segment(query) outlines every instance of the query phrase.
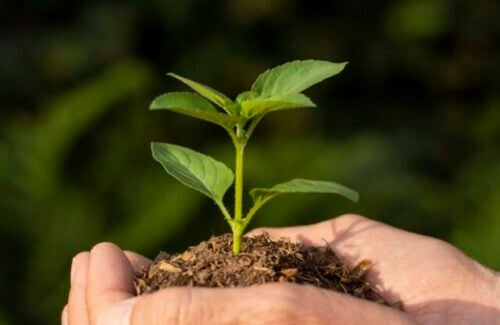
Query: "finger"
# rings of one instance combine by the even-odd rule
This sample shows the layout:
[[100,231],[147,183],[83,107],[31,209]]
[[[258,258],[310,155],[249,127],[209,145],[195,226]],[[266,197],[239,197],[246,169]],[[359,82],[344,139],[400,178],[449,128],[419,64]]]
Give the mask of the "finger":
[[137,253],[130,251],[124,251],[125,254],[132,266],[134,270],[134,272],[138,272],[148,267],[152,262],[151,260]]
[[400,246],[400,243],[409,241],[418,243],[427,237],[422,236],[391,227],[382,223],[359,216],[355,215],[344,215],[333,219],[312,225],[284,228],[258,228],[248,234],[255,235],[266,231],[273,239],[278,239],[281,237],[288,237],[293,241],[302,242],[309,246],[321,246],[327,243],[338,253],[344,257],[346,264],[352,267],[360,261],[367,258],[372,260],[386,257],[387,248]]
[[68,325],[68,305],[65,305],[61,314],[61,325]]
[[91,250],[90,257],[90,262],[87,286],[87,300],[90,324],[97,324],[98,319],[102,313],[110,307],[124,301],[134,296],[133,279],[134,275],[134,271],[131,264],[121,249],[117,246],[111,243],[100,243]]
[[86,292],[87,280],[90,256],[89,252],[81,252],[73,258],[71,270],[71,286],[68,301],[68,320],[70,325],[88,325],[88,319],[86,297]]
[[300,324],[345,323],[373,323],[412,324],[411,320],[404,314],[397,310],[337,293],[308,286],[280,284],[269,284],[244,288],[219,289],[203,288],[174,288],[162,290],[155,293],[138,298],[133,308],[130,325],[148,324],[153,325],[176,323],[189,324],[231,324],[244,323],[267,324],[296,323]]
[[334,249],[336,253],[342,256],[345,263],[352,267],[359,261],[363,259],[358,253],[352,255],[354,247],[352,241],[349,242],[349,245],[340,245],[344,242],[353,238],[354,233],[361,230],[356,228],[367,228],[372,227],[377,224],[383,226],[384,225],[357,215],[344,215],[339,217],[312,225],[278,228],[257,228],[246,235],[253,236],[266,232],[275,240],[286,237],[295,242],[299,242],[303,243],[307,246],[323,246],[327,244]]
[[334,236],[332,232],[332,227],[338,227],[339,222],[339,218],[330,220],[311,225],[277,228],[269,227],[257,228],[247,233],[246,236],[255,236],[264,233],[266,233],[270,235],[272,239],[277,240],[281,238],[288,238],[295,242],[301,242],[309,246],[321,246],[325,244],[325,242],[329,242],[333,240]]
[[308,244],[316,246],[324,244],[326,241],[341,240],[347,231],[352,230],[353,227],[361,224],[365,225],[370,224],[382,224],[358,215],[350,214],[346,214],[335,218],[311,225],[275,228],[269,227],[258,228],[246,233],[250,236],[254,236],[266,232],[274,239],[278,239],[282,237],[287,237],[294,241],[306,241]]

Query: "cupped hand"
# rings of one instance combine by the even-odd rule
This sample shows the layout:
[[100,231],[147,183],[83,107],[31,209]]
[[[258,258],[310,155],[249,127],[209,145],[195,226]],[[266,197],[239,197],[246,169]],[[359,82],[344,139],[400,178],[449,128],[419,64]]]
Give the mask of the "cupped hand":
[[341,217],[309,226],[258,229],[254,232],[268,231],[272,238],[289,237],[294,241],[299,241],[309,245],[324,245],[326,241],[348,266],[353,267],[363,259],[371,260],[373,265],[366,274],[367,280],[376,286],[386,301],[393,304],[401,303],[404,309],[413,319],[424,324],[500,324],[500,275],[476,262],[448,243],[437,239],[408,232],[357,215],[346,215]]
[[351,266],[363,259],[370,259],[374,264],[367,276],[381,291],[384,298],[391,302],[402,302],[408,314],[380,305],[341,294],[313,287],[287,284],[270,284],[241,288],[219,289],[195,288],[175,288],[165,289],[152,294],[135,297],[132,283],[134,272],[150,263],[146,258],[131,252],[124,252],[114,244],[106,243],[99,244],[90,251],[78,254],[73,261],[71,276],[71,287],[68,302],[62,314],[62,323],[72,325],[145,324],[278,324],[285,323],[326,324],[331,323],[354,324],[362,323],[381,324],[410,324],[416,321],[429,324],[454,323],[492,323],[499,318],[498,276],[465,256],[448,244],[434,239],[406,232],[358,216],[348,215],[311,226],[255,230],[254,234],[266,230],[273,238],[286,237],[312,245],[324,245],[325,241]]

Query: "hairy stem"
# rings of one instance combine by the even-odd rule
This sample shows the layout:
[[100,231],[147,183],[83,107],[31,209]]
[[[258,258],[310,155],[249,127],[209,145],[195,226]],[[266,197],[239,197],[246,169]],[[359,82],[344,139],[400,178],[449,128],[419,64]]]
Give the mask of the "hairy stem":
[[229,224],[232,228],[233,222],[233,218],[232,220],[231,216],[224,205],[223,202],[219,201],[221,202],[216,202],[217,205],[221,211],[224,217],[224,218]]
[[246,143],[246,139],[244,133],[242,125],[237,127],[236,137],[234,141],[236,151],[235,164],[235,197],[233,227],[232,225],[233,235],[233,252],[235,255],[239,254],[241,247],[241,238],[243,231],[242,219],[243,209],[243,179],[244,157],[244,151]]
[[262,118],[263,118],[264,114],[254,117],[250,124],[246,133],[246,137],[248,140],[252,134],[254,130]]
[[233,234],[233,253],[234,255],[238,255],[241,251],[241,243],[243,230],[240,224],[234,223],[232,228]]
[[235,171],[235,201],[234,222],[241,222],[242,218],[243,194],[243,164],[244,148],[241,144],[236,147]]
[[259,200],[256,202],[254,204],[243,219],[242,226],[243,231],[252,219],[255,214],[270,198],[263,200]]

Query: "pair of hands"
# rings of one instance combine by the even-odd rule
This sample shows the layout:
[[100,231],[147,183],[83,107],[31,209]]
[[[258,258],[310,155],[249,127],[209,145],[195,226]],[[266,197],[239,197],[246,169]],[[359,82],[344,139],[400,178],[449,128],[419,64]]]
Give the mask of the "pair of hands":
[[356,215],[347,215],[310,226],[259,229],[248,235],[254,235],[262,231],[268,232],[272,238],[289,237],[294,241],[301,241],[308,245],[324,245],[326,241],[348,266],[352,267],[361,259],[370,259],[374,264],[366,274],[367,280],[377,286],[385,300],[391,303],[402,302],[405,312],[342,294],[310,286],[287,284],[270,284],[241,288],[214,289],[204,288],[171,288],[135,298],[132,282],[135,271],[149,264],[150,260],[135,253],[122,250],[114,244],[108,243],[97,244],[90,252],[81,252],[74,258],[71,273],[71,286],[68,302],[62,313],[62,325],[77,325],[216,324],[250,323],[255,324],[295,323],[312,324],[338,323],[343,324],[413,324],[417,322],[427,324],[500,324],[500,274],[482,266],[445,242],[401,230]]

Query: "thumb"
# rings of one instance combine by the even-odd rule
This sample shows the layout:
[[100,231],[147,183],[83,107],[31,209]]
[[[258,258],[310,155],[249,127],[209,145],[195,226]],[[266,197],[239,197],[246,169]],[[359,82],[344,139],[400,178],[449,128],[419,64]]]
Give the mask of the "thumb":
[[[304,285],[280,284],[266,284],[242,288],[196,288],[180,287],[161,290],[155,293],[142,296],[135,301],[130,320],[130,325],[190,324],[286,324],[290,323],[307,324],[322,324],[326,323],[351,324],[415,324],[406,314],[397,310],[335,292]],[[112,323],[101,324],[107,325]]]
[[[133,268],[127,257],[119,247],[110,243],[102,243],[95,246],[90,253],[90,262],[87,281],[87,306],[90,324],[128,324],[128,320],[131,308],[131,304],[135,301],[133,284],[134,272]],[[111,323],[105,319],[115,319]]]

